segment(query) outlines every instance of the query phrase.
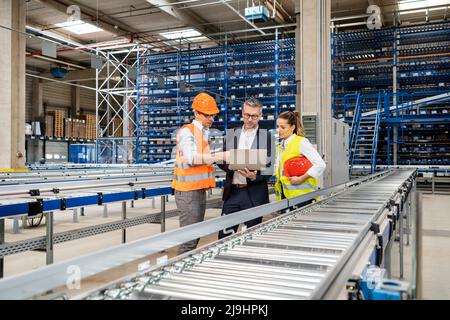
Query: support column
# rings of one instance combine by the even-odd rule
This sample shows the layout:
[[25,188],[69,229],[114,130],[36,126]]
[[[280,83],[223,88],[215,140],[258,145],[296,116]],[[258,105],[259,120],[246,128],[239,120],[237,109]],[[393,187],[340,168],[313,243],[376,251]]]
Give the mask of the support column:
[[396,125],[394,125],[393,130],[393,164],[395,167],[398,163],[398,143],[399,139],[398,132],[398,126]]
[[54,242],[53,216],[53,212],[47,212],[46,215],[46,264],[49,265],[49,264],[53,264],[54,260],[54,251],[53,244],[54,246],[53,240]]
[[44,85],[41,79],[33,78],[32,83],[32,101],[33,115],[33,119],[36,121],[45,121],[45,114],[43,100],[43,91]]
[[404,278],[404,210],[399,211],[399,257],[400,271],[399,278],[402,279]]
[[166,206],[165,204],[167,196],[161,196],[161,219],[160,217],[161,223],[161,231],[162,233],[165,232],[166,228],[165,224],[166,216]]
[[108,216],[108,208],[107,204],[103,204],[103,218],[107,218]]
[[13,234],[18,234],[20,232],[19,229],[19,222],[20,218],[19,216],[15,216],[13,219]]
[[412,220],[413,235],[412,242],[412,278],[412,299],[422,299],[422,255],[423,251],[422,244],[423,237],[422,230],[422,194],[418,192],[415,185],[411,194],[412,198],[411,208]]
[[0,113],[2,116],[0,118],[0,168],[24,168],[25,160],[25,48],[26,43],[25,26],[25,21],[26,17],[25,6],[25,0],[2,0],[0,3],[0,25],[7,28],[0,28],[0,39],[2,39],[2,44],[0,47],[0,60],[2,64],[0,75]]
[[[126,201],[123,201],[122,204],[122,220],[126,220],[127,219],[126,208]],[[122,231],[122,243],[126,243],[126,228],[123,228]]]
[[[32,108],[33,110],[32,121],[39,121],[41,125],[41,135],[45,135],[44,126],[45,128],[45,114],[43,102],[43,84],[42,80],[33,77],[32,84]],[[44,141],[39,139],[34,140],[29,140],[27,147],[27,162],[39,162],[40,160],[45,158],[44,149]]]
[[[71,89],[71,108],[70,113],[71,118],[75,118],[80,112],[80,92],[81,88],[78,86],[72,86]],[[75,85],[79,85],[79,82],[74,82]]]
[[[399,63],[399,56],[398,47],[400,43],[398,37],[396,30],[394,33],[394,44],[393,49],[394,53],[393,62],[393,105],[396,106],[396,112],[395,117],[399,117],[398,110],[399,98],[397,94],[398,90],[398,82],[397,78],[398,74],[397,71]],[[399,139],[398,134],[398,126],[395,124],[393,134],[393,165],[397,166],[398,162],[398,143]],[[402,113],[404,111],[399,111]]]
[[331,178],[332,168],[331,156],[332,146],[331,140],[332,136],[331,111],[331,31],[330,27],[331,13],[331,0],[319,0],[315,1],[305,0],[296,0],[296,7],[297,26],[296,33],[296,71],[297,91],[300,95],[297,94],[296,102],[297,108],[303,114],[316,115],[317,119],[317,126],[316,135],[318,152],[323,156],[327,164],[327,170],[323,177],[324,186],[328,186],[332,184]]
[[[5,241],[5,219],[0,219],[0,245],[3,245]],[[0,257],[0,279],[4,277],[4,258],[2,257]]]
[[77,223],[78,221],[78,208],[74,208],[72,209],[73,213],[73,223]]
[[[129,137],[129,129],[130,105],[131,100],[130,95],[128,92],[129,89],[129,81],[128,77],[130,76],[130,70],[128,69],[127,73],[127,77],[125,80],[125,88],[126,92],[123,97],[122,112],[122,135],[124,138]],[[124,139],[123,142],[123,151],[122,158],[125,163],[133,163],[132,158],[132,146],[128,144],[128,140]]]

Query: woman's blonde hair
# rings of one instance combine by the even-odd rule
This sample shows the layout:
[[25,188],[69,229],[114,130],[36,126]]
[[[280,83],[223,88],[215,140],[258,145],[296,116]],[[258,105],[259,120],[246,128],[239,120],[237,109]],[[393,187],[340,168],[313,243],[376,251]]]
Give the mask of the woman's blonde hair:
[[294,133],[298,135],[298,136],[305,137],[304,128],[301,120],[301,116],[299,111],[285,111],[278,116],[278,118],[283,119],[285,119],[289,125],[294,126],[295,126]]

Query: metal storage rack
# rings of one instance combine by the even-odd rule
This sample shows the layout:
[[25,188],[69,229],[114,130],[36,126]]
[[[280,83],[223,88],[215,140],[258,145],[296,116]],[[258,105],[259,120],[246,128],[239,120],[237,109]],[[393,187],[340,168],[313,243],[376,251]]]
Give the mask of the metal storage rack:
[[136,162],[156,162],[170,159],[170,154],[166,156],[165,151],[174,143],[171,139],[174,128],[178,127],[182,118],[183,107],[176,98],[178,86],[176,79],[180,71],[180,61],[178,53],[173,53],[154,55],[141,55],[138,60],[137,95],[137,103],[136,122],[139,127],[135,153]]
[[230,53],[228,73],[228,92],[232,101],[231,110],[228,108],[228,127],[230,128],[242,125],[241,116],[241,105],[244,100],[250,97],[255,97],[261,101],[264,107],[263,112],[263,119],[259,122],[263,128],[272,129],[275,127],[275,120],[278,114],[284,111],[295,109],[295,96],[296,92],[295,75],[295,41],[291,38],[286,39],[277,39],[273,41],[267,41],[230,45]]
[[450,165],[450,137],[449,133],[450,111],[449,103],[450,81],[450,22],[394,27],[377,30],[354,31],[333,34],[333,112],[335,117],[341,117],[352,125],[356,103],[357,92],[365,99],[365,112],[374,111],[377,105],[376,97],[381,90],[385,90],[379,133],[379,145],[376,162],[379,165]]
[[136,122],[139,127],[135,155],[136,163],[152,163],[171,159],[173,147],[175,146],[175,132],[193,116],[191,105],[192,99],[200,92],[207,92],[214,96],[221,111],[216,118],[214,129],[223,130],[241,125],[241,104],[249,97],[257,97],[264,105],[264,116],[260,123],[263,128],[274,129],[276,116],[281,112],[295,109],[296,86],[295,81],[295,42],[294,38],[278,39],[274,40],[235,44],[229,44],[226,40],[224,45],[212,48],[179,51],[170,53],[147,55],[140,55],[138,59],[137,94],[137,105]]
[[[398,58],[399,68],[398,77],[399,89],[410,94],[409,101],[416,101],[427,97],[434,96],[450,91],[450,23],[438,23],[418,26],[399,28],[398,36],[399,50]],[[448,99],[435,99],[433,103],[415,106],[401,118],[408,120],[399,122],[399,137],[401,144],[398,151],[398,164],[429,165],[448,165],[450,161],[450,136],[449,132],[450,108]],[[423,118],[423,121],[413,121],[417,118]]]
[[371,100],[365,103],[374,105],[372,109],[376,109],[377,105],[377,95],[379,90],[393,91],[393,79],[394,45],[395,41],[393,28],[378,30],[372,30],[345,32],[332,34],[333,44],[333,102],[333,113],[336,118],[350,115],[345,114],[345,96],[350,93],[358,92],[362,94],[368,94],[373,95]]

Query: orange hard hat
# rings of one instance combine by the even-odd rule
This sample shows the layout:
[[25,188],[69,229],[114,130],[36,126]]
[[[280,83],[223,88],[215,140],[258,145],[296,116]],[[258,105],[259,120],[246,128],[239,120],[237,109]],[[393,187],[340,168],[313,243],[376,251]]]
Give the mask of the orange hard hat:
[[312,167],[312,163],[305,157],[303,156],[299,156],[301,157],[295,157],[290,159],[285,162],[284,167],[284,172],[285,176],[290,177],[294,177],[292,176],[298,177],[303,175]]
[[215,101],[213,97],[208,94],[204,93],[199,93],[194,99],[192,103],[192,105],[193,109],[200,112],[208,115],[212,115],[216,114],[220,112]]

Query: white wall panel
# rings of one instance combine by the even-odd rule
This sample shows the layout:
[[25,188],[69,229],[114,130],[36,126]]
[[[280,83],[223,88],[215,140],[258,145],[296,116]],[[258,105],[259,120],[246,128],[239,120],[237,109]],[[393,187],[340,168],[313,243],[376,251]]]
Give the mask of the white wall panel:
[[44,105],[48,106],[57,107],[71,107],[71,86],[65,84],[54,82],[44,83],[43,94],[43,101]]

